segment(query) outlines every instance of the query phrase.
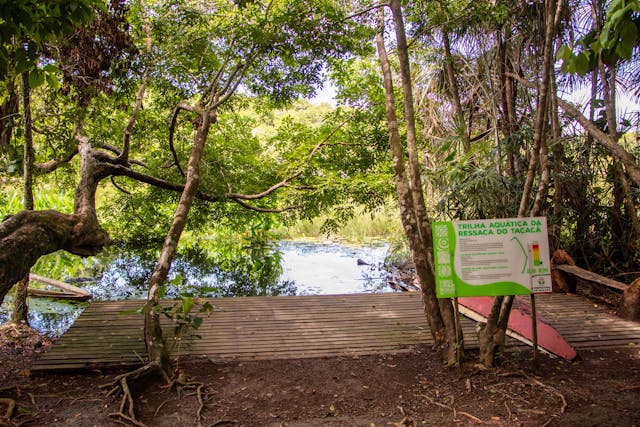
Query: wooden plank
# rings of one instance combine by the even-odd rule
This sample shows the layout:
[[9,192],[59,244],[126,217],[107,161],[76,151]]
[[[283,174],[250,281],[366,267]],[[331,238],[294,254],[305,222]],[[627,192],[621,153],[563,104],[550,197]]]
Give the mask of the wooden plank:
[[575,265],[561,264],[559,265],[554,265],[553,268],[560,270],[583,280],[610,288],[622,292],[627,289],[628,285],[624,283],[616,281],[581,268]]
[[[212,317],[204,316],[203,326],[195,333],[203,336],[201,340],[184,337],[179,353],[217,360],[259,360],[264,359],[345,356],[409,351],[413,345],[431,343],[432,339],[423,312],[420,294],[412,293],[390,293],[328,296],[301,296],[198,299],[196,308],[206,301],[216,307]],[[121,314],[125,311],[140,308],[144,300],[129,301],[93,302],[62,337],[34,365],[34,370],[85,369],[140,365],[140,358],[145,358],[145,347],[142,339],[143,317],[138,314]],[[592,304],[579,297],[552,294],[538,296],[539,311],[577,348],[627,345],[631,342],[640,342],[640,329],[594,308]],[[464,318],[462,323],[466,349],[478,348],[474,322]],[[167,339],[172,336],[171,322],[164,318],[163,325]],[[515,348],[522,345],[510,338],[507,345]],[[170,306],[176,302],[163,300],[163,305]]]

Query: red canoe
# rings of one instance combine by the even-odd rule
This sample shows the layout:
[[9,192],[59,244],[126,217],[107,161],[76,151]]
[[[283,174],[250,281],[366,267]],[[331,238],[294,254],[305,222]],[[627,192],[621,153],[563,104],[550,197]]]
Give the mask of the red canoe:
[[[537,328],[538,346],[548,352],[570,361],[577,357],[577,351],[543,318],[537,313]],[[519,297],[516,297],[508,322],[508,334],[528,344],[532,344],[532,331],[531,306]],[[494,297],[462,297],[458,299],[461,313],[470,318],[477,321],[485,321],[490,312]]]

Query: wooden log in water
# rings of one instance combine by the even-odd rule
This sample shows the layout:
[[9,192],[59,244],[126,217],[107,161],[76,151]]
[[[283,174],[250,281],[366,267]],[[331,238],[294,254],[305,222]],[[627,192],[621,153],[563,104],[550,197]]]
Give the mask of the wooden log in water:
[[92,294],[85,290],[67,283],[35,274],[30,273],[29,277],[31,281],[42,283],[59,289],[62,291],[45,290],[41,289],[29,288],[29,295],[36,297],[44,297],[85,301],[92,298]]

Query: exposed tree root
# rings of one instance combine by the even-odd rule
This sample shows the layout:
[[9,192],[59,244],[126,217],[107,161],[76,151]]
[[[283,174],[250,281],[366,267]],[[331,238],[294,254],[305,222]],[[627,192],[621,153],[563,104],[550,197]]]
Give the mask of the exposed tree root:
[[530,381],[531,385],[536,385],[551,392],[553,394],[560,398],[561,402],[560,414],[565,413],[568,404],[564,395],[560,391],[553,387],[545,384],[535,378],[532,377],[523,372],[506,372],[497,375],[500,376],[506,377],[511,376],[520,376],[525,378]]
[[632,385],[630,386],[626,386],[618,388],[619,391],[629,391],[640,390],[640,385]]
[[4,414],[1,418],[0,416],[0,421],[4,422],[6,421],[10,421],[13,416],[15,408],[16,405],[15,400],[7,398],[0,398],[0,404],[4,404],[7,408]]
[[[205,404],[204,389],[204,385],[191,379],[187,379],[186,375],[180,371],[175,378],[171,379],[161,367],[160,362],[151,362],[131,372],[117,376],[111,383],[100,386],[103,389],[108,389],[107,397],[114,396],[121,394],[122,396],[118,412],[110,413],[109,416],[115,418],[116,422],[132,424],[141,427],[146,427],[146,424],[138,420],[135,413],[135,400],[128,383],[133,380],[139,380],[153,373],[160,373],[168,383],[161,388],[167,389],[168,392],[176,391],[179,397],[183,391],[190,391],[184,396],[196,396],[198,401],[199,405],[196,415],[196,425],[201,427],[202,414]],[[168,401],[164,401],[156,410],[154,416],[158,414],[160,410]]]
[[546,422],[541,425],[541,427],[545,427],[555,420],[558,415],[564,414],[568,405],[567,401],[565,397],[560,391],[553,387],[549,385],[545,384],[539,380],[535,378],[530,376],[523,372],[506,372],[497,375],[505,377],[510,376],[520,376],[526,378],[531,384],[542,388],[550,392],[556,396],[561,400],[561,405],[559,413],[551,416]]
[[431,403],[439,407],[453,411],[453,418],[456,419],[458,414],[466,417],[475,422],[481,424],[486,423],[481,419],[467,412],[455,410],[457,409],[453,406],[447,405],[436,401],[428,395],[424,394],[417,394],[414,396],[422,397],[426,399]]
[[152,373],[162,373],[166,378],[166,375],[158,362],[153,361],[131,372],[117,376],[112,383],[101,386],[102,389],[110,389],[106,396],[109,397],[121,393],[122,397],[119,409],[119,412],[109,414],[110,417],[118,418],[124,420],[137,426],[147,426],[139,421],[138,421],[135,415],[135,403],[127,381],[132,380],[138,380]]
[[[179,395],[183,391],[193,391],[184,396],[196,396],[199,404],[196,414],[196,426],[201,427],[202,413],[205,405],[203,392],[204,388],[204,384],[192,380],[187,378],[183,371],[179,371],[178,376],[171,381],[166,387],[170,390],[176,389]],[[160,407],[156,410],[159,411]]]

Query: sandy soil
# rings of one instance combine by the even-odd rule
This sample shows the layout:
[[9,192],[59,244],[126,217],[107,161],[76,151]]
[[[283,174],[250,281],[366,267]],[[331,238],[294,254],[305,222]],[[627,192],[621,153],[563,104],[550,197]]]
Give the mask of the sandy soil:
[[[410,353],[356,357],[262,361],[219,364],[206,359],[180,359],[178,363],[186,378],[200,384],[169,389],[161,380],[146,380],[131,386],[136,399],[136,417],[148,426],[381,426],[495,425],[500,426],[640,426],[640,346],[580,352],[583,360],[571,363],[541,355],[537,369],[532,366],[530,351],[508,353],[495,370],[484,370],[475,364],[476,354],[470,351],[461,369],[443,367],[439,357],[428,348],[417,346]],[[110,397],[98,386],[110,383],[119,372],[107,371],[56,373],[32,375],[28,369],[35,358],[51,344],[35,335],[19,341],[14,336],[19,333],[5,326],[1,330],[0,353],[0,425],[63,426],[94,426],[133,425],[109,414],[119,411],[120,397]],[[10,417],[2,418],[12,402],[17,403]]]

